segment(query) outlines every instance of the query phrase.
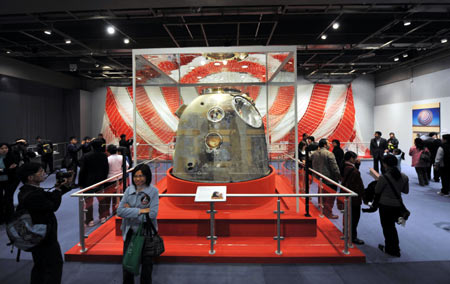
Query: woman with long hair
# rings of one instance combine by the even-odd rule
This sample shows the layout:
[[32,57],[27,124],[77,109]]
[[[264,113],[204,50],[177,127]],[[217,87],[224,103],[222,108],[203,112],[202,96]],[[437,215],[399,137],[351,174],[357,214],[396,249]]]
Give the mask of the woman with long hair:
[[[132,238],[133,232],[137,232],[140,224],[146,220],[145,215],[149,214],[150,219],[156,229],[157,227],[157,218],[159,203],[159,196],[157,188],[151,185],[152,175],[149,165],[141,164],[136,166],[132,172],[132,184],[126,190],[117,210],[117,215],[123,218],[121,228],[124,241],[124,255],[128,247]],[[141,268],[140,283],[152,283],[153,260],[152,257],[142,256]],[[123,283],[125,284],[134,283],[134,274],[124,269],[123,270]]]
[[[398,162],[396,157],[392,155],[387,155],[383,157],[382,163],[386,170],[385,174],[380,177],[375,188],[375,193],[378,204],[381,225],[383,230],[383,234],[385,239],[385,245],[379,244],[379,249],[390,255],[400,257],[399,239],[395,225],[398,221],[401,214],[402,204],[401,193],[409,194],[409,180],[407,176],[399,171],[397,167]],[[397,193],[396,195],[394,189]]]
[[418,178],[420,186],[424,186],[429,184],[427,173],[427,168],[431,162],[431,156],[430,151],[426,148],[422,139],[417,137],[414,141],[415,145],[411,147],[409,151],[409,155],[412,156],[412,167],[414,167],[417,173]]

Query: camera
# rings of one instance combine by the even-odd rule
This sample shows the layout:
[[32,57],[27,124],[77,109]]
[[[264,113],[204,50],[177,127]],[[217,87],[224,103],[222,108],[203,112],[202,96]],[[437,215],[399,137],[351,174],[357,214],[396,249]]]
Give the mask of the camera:
[[58,171],[56,173],[56,177],[57,183],[63,183],[65,178],[66,179],[71,178],[73,174],[73,172],[69,171],[70,172]]

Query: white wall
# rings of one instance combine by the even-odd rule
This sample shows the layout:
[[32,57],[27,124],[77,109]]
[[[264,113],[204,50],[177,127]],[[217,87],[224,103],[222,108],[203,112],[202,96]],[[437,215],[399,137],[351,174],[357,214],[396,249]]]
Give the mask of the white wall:
[[[440,71],[389,84],[381,86],[375,88],[375,96],[374,123],[375,129],[383,132],[383,136],[387,137],[389,132],[395,132],[400,142],[399,146],[403,151],[407,151],[412,145],[412,106],[418,104],[441,102],[441,133],[450,133],[450,69]],[[410,162],[409,155],[406,162]]]
[[369,142],[373,136],[374,128],[374,119],[375,93],[375,86],[374,79],[372,75],[365,75],[355,79],[352,83],[353,94],[354,98],[356,117],[356,121],[358,122],[361,135],[364,142]]
[[92,122],[92,109],[91,94],[90,92],[81,90],[80,93],[80,141],[83,137],[87,136],[91,136],[92,135],[91,124],[92,126],[91,120]]

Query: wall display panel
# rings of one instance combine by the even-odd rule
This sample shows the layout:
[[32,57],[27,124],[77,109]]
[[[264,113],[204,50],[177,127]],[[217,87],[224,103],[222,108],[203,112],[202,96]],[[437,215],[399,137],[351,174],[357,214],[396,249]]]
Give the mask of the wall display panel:
[[441,131],[440,126],[440,104],[438,101],[437,103],[433,103],[417,105],[412,105],[412,120],[413,140],[418,137],[422,137],[429,134],[430,132],[434,132],[439,135]]

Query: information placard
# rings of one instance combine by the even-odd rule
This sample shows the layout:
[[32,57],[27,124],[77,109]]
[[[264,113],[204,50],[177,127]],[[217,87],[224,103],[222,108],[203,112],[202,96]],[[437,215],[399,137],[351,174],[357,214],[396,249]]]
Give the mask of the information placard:
[[227,187],[225,186],[198,186],[195,198],[195,202],[225,202],[226,200],[226,193]]

